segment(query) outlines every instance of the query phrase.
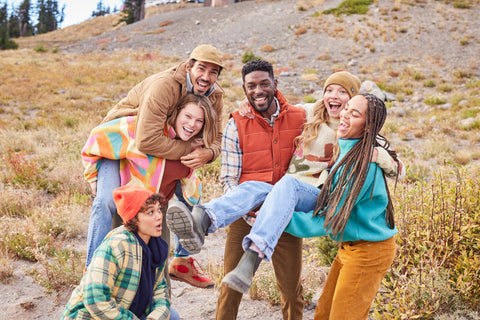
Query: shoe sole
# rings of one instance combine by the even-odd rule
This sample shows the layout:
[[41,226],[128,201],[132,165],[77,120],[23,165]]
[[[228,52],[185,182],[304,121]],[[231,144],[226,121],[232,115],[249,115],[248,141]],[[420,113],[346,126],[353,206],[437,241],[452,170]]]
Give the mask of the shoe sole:
[[225,285],[232,289],[237,291],[243,294],[247,294],[249,291],[251,285],[247,284],[239,278],[231,273],[228,273],[223,279],[221,283],[223,285]]
[[178,236],[181,245],[185,249],[191,254],[195,254],[200,252],[203,245],[202,241],[199,235],[195,232],[193,228],[194,222],[192,217],[187,207],[183,203],[179,202],[174,204],[170,204],[167,210],[166,215],[166,222],[171,232]]
[[205,286],[200,286],[185,279],[178,277],[171,273],[169,273],[170,278],[173,280],[184,282],[192,286],[203,289],[210,289],[214,287],[214,284],[212,284]]

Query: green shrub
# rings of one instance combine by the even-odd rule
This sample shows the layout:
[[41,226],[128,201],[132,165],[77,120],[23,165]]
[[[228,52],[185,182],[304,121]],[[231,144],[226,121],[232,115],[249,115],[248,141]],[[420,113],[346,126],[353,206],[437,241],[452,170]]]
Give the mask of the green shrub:
[[329,237],[320,237],[315,240],[316,245],[316,249],[318,250],[319,255],[319,259],[318,263],[321,265],[331,265],[337,253],[338,249],[338,244]]
[[338,7],[322,11],[325,14],[332,14],[336,16],[344,15],[359,14],[366,14],[368,11],[368,6],[372,4],[374,0],[344,0]]
[[44,53],[49,51],[49,49],[44,47],[44,46],[45,45],[41,44],[39,45],[33,49],[35,52]]
[[456,166],[452,167],[437,168],[431,181],[418,181],[398,189],[394,196],[398,233],[397,238],[398,252],[391,269],[383,281],[383,287],[388,291],[376,296],[375,305],[375,318],[383,318],[387,313],[389,319],[431,319],[436,313],[451,312],[466,307],[477,312],[480,308],[480,225],[480,191],[478,187],[480,180],[480,170]]
[[245,52],[244,52],[242,56],[242,63],[246,63],[253,60],[262,59],[261,57],[257,56],[252,52],[254,51],[249,50]]

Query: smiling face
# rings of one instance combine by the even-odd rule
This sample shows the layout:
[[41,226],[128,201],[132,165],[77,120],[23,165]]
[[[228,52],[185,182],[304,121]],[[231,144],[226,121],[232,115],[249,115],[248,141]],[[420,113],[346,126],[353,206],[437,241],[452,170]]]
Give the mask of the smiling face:
[[149,205],[146,210],[141,210],[137,215],[137,225],[138,229],[137,233],[147,245],[151,237],[160,237],[162,234],[162,227],[163,215],[161,210],[161,206],[159,202],[154,203]]
[[246,96],[250,104],[264,117],[269,118],[276,110],[276,105],[274,102],[274,95],[276,88],[276,83],[274,79],[272,79],[269,73],[265,71],[254,71],[245,75],[243,88]]
[[350,97],[346,89],[340,85],[336,84],[329,84],[325,90],[323,100],[328,113],[331,118],[339,118],[341,110],[345,108],[347,102],[349,101]]
[[337,130],[337,137],[345,139],[355,139],[363,137],[365,129],[368,104],[367,99],[361,95],[357,95],[347,102],[346,106],[340,113],[340,123]]
[[190,79],[193,85],[193,89],[194,93],[199,95],[203,95],[210,89],[217,79],[220,72],[220,67],[217,65],[212,63],[201,61],[195,61],[192,67],[188,62],[186,65],[186,71],[190,74]]
[[194,103],[188,103],[182,108],[178,114],[175,124],[175,128],[176,136],[183,141],[187,141],[194,137],[202,130],[204,123],[204,110],[199,106]]

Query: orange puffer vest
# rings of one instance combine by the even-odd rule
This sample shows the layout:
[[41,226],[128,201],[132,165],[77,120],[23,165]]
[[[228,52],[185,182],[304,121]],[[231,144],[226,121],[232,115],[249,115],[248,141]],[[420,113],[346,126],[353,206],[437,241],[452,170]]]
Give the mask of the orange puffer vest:
[[294,150],[294,138],[301,134],[306,117],[305,112],[303,109],[290,105],[277,89],[275,96],[279,102],[281,111],[278,117],[275,121],[272,128],[254,108],[255,119],[251,119],[241,116],[238,111],[231,114],[237,125],[240,147],[243,152],[242,170],[239,183],[251,180],[267,182],[274,185],[286,172]]

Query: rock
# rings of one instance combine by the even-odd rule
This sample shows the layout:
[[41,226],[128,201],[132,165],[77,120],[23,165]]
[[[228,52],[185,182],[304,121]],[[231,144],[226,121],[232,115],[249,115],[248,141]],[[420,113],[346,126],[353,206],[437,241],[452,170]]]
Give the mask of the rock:
[[475,118],[471,117],[472,118],[463,119],[459,121],[459,127],[463,129],[468,129],[472,126],[473,126],[475,122]]
[[398,117],[405,117],[407,115],[406,110],[400,107],[392,107],[388,109],[388,114],[390,114],[394,115]]
[[362,93],[368,93],[372,94],[376,96],[384,101],[386,100],[386,94],[380,89],[376,83],[370,80],[367,80],[362,83],[359,91]]

